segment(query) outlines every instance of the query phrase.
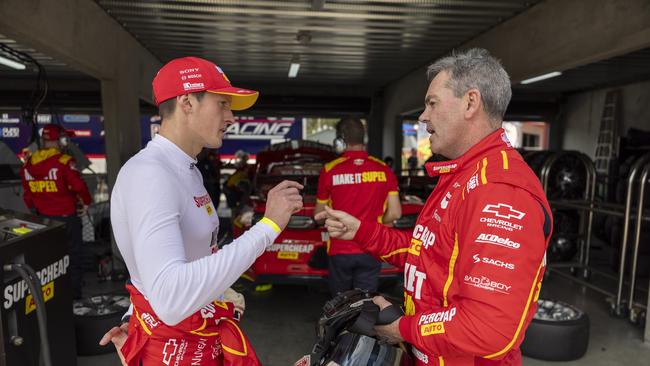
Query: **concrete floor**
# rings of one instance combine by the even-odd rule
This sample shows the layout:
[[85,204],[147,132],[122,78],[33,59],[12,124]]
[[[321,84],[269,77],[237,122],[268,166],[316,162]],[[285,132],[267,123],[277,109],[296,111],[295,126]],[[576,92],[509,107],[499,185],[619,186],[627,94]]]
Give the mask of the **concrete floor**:
[[[247,296],[247,310],[242,324],[263,364],[269,366],[278,366],[291,365],[303,355],[309,352],[315,340],[315,324],[321,312],[320,308],[328,298],[327,292],[300,286],[285,286],[275,286],[270,292],[262,294],[251,294]],[[527,366],[549,365],[547,364],[574,366],[582,365],[597,366],[614,366],[618,365],[633,366],[647,366],[650,362],[650,345],[642,343],[642,330],[623,320],[609,317],[608,306],[603,295],[585,288],[556,275],[550,275],[543,284],[542,297],[560,300],[573,304],[586,311],[591,319],[591,335],[589,349],[586,355],[580,360],[571,362],[547,362],[525,358],[523,364]],[[79,366],[119,366],[119,361],[114,353],[100,356],[78,358]]]

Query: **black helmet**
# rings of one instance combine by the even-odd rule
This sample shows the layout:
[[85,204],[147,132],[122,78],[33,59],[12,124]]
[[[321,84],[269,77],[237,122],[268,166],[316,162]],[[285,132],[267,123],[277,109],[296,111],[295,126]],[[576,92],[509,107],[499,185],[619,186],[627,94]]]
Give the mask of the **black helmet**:
[[323,308],[323,314],[318,322],[317,329],[319,340],[315,345],[307,363],[312,366],[329,365],[352,366],[402,366],[411,364],[411,359],[405,348],[384,343],[376,338],[373,328],[375,324],[389,324],[404,314],[397,306],[391,306],[380,312],[378,306],[372,302],[372,298],[381,294],[360,290],[352,290],[340,294],[325,304]]

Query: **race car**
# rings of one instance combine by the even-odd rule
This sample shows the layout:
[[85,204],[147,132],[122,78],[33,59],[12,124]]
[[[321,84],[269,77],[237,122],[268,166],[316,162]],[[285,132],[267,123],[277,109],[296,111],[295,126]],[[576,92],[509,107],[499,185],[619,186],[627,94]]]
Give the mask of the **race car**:
[[[253,210],[239,216],[233,220],[233,236],[237,237],[262,218],[265,210],[265,198],[267,193],[273,186],[286,179],[297,181],[305,187],[302,192],[304,204],[303,209],[292,216],[286,228],[256,261],[243,277],[256,283],[270,284],[275,283],[307,283],[324,280],[328,274],[327,246],[328,234],[323,225],[318,225],[313,218],[319,174],[324,164],[338,157],[331,146],[311,141],[295,140],[273,145],[258,154],[256,163],[253,193],[251,200]],[[402,195],[402,217],[394,222],[394,228],[411,232],[414,228],[416,219],[423,205],[422,199],[412,195]],[[383,262],[380,279],[401,279],[402,275],[401,270]]]

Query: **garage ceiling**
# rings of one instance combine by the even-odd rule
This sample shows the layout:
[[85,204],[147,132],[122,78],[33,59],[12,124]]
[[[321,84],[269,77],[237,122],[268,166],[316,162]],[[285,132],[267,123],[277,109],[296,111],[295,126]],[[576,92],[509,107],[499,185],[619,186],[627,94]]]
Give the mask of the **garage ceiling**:
[[[523,11],[538,1],[522,0],[482,0],[478,1],[434,0],[407,1],[399,0],[302,0],[280,1],[229,0],[144,1],[97,0],[99,4],[155,55],[164,62],[180,56],[195,55],[211,59],[223,67],[230,77],[240,83],[273,84],[289,82],[293,85],[362,85],[374,87],[382,86]],[[287,74],[292,60],[299,60],[300,69],[297,79],[288,79]]]
[[[102,8],[163,62],[183,55],[199,55],[215,61],[239,84],[262,88],[264,96],[335,95],[343,97],[369,97],[374,91],[525,10],[539,2],[519,0],[356,0],[304,0],[282,1],[240,0],[146,1],[96,0]],[[650,79],[650,48],[564,71],[563,76],[527,85],[514,85],[515,100],[542,100],[553,103],[558,94]],[[69,91],[91,91],[90,99],[98,97],[99,82],[51,57],[0,34],[0,43],[26,53],[45,66],[52,90]],[[35,67],[18,72],[0,64],[1,91],[23,90],[28,94],[35,81]],[[292,59],[297,59],[301,65],[297,79],[288,79],[287,74]],[[294,102],[281,100],[283,104]]]
[[541,81],[531,84],[523,85],[519,84],[514,86],[515,92],[528,92],[528,91],[548,93],[559,93],[576,92],[642,81],[650,79],[650,48],[647,48],[620,56],[600,61],[563,71],[561,76]]

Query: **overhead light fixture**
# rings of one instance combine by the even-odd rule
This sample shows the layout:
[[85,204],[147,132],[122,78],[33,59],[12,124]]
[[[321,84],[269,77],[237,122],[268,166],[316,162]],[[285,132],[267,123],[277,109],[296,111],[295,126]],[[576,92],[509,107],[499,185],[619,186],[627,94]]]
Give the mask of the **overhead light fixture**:
[[524,84],[529,84],[543,80],[544,80],[562,75],[562,73],[557,71],[555,71],[549,73],[538,76],[524,80],[519,83]]
[[0,56],[0,64],[2,64],[11,68],[18,70],[23,70],[27,67],[23,64],[7,58]]
[[292,62],[289,69],[288,76],[290,78],[295,78],[297,75],[300,67],[300,63],[296,63]]
[[294,55],[292,58],[288,74],[289,79],[290,78],[295,78],[297,75],[300,68],[299,57],[298,55]]

